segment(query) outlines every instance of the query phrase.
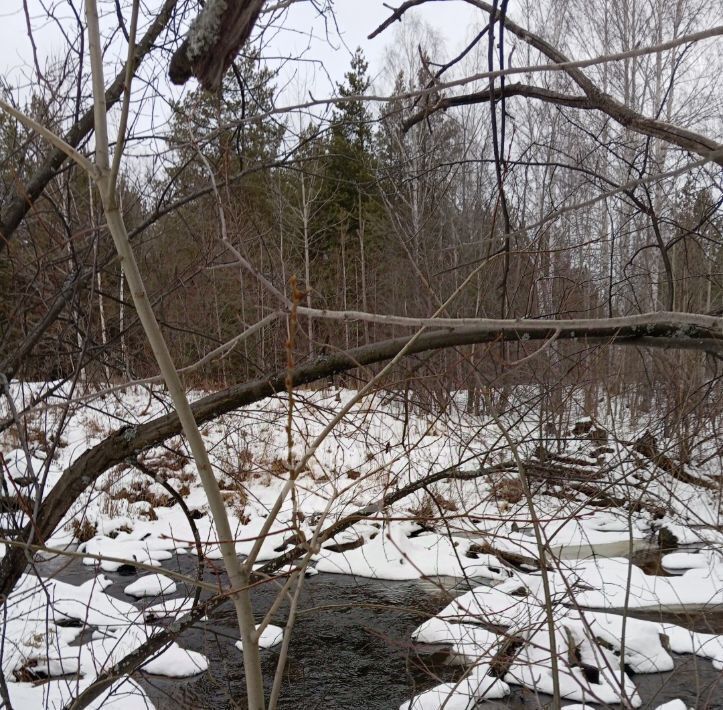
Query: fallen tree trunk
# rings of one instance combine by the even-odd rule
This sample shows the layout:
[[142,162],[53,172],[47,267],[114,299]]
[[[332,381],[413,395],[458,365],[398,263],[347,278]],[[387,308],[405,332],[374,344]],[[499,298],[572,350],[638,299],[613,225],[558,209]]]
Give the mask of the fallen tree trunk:
[[645,457],[652,463],[659,468],[667,472],[679,481],[711,490],[717,490],[718,486],[713,482],[686,472],[683,464],[675,461],[662,452],[658,450],[655,437],[649,432],[645,432],[640,438],[633,443],[633,450]]
[[[282,371],[270,377],[236,385],[198,400],[192,404],[193,415],[199,425],[234,410],[286,390],[287,375],[297,387],[334,375],[391,359],[403,350],[409,355],[457,346],[518,340],[522,337],[532,340],[546,340],[553,337],[629,345],[645,344],[669,347],[671,343],[687,349],[696,348],[723,350],[723,333],[721,319],[687,314],[689,325],[683,326],[680,314],[661,313],[624,319],[575,321],[509,321],[503,329],[498,321],[481,321],[477,328],[471,325],[455,329],[450,327],[423,333],[410,344],[411,337],[397,338],[319,357],[288,372]],[[50,536],[79,496],[107,470],[181,432],[180,420],[174,412],[145,423],[121,428],[99,444],[85,452],[68,467],[44,501],[32,526],[37,539],[42,543]],[[7,552],[0,565],[0,601],[10,593],[28,564],[26,553],[18,548]],[[32,528],[28,525],[23,536],[27,538]]]

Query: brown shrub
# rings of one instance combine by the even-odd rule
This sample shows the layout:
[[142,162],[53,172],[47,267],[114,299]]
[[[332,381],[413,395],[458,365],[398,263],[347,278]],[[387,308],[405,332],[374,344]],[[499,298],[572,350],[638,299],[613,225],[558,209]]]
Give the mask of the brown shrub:
[[436,516],[437,510],[429,494],[426,493],[419,505],[414,508],[409,508],[408,511],[417,522],[431,522]]
[[493,483],[490,497],[498,502],[502,501],[513,504],[520,502],[524,497],[524,488],[521,481],[516,478],[503,478]]
[[131,504],[139,502],[148,502],[153,508],[158,507],[170,507],[176,504],[172,496],[159,494],[150,488],[150,484],[146,481],[135,481],[130,484],[130,487],[121,489],[118,493],[113,496],[114,499],[125,499]]
[[71,522],[70,526],[76,540],[80,543],[86,542],[92,539],[97,534],[97,527],[95,523],[91,523],[88,519],[84,518],[82,520],[74,519]]
[[287,472],[287,465],[286,461],[280,458],[275,458],[271,463],[269,469],[271,473],[278,476],[283,474]]
[[39,427],[28,427],[26,435],[26,438],[29,445],[34,445],[43,450],[49,449],[49,442],[47,434],[45,430]]
[[97,420],[91,418],[85,422],[85,429],[86,435],[90,435],[100,437],[108,432],[106,430]]
[[175,449],[167,449],[158,455],[148,459],[144,462],[150,468],[160,473],[165,472],[180,472],[185,466],[189,459],[186,455]]
[[455,512],[459,510],[457,503],[441,496],[437,496],[436,501],[437,505],[443,510],[450,512]]

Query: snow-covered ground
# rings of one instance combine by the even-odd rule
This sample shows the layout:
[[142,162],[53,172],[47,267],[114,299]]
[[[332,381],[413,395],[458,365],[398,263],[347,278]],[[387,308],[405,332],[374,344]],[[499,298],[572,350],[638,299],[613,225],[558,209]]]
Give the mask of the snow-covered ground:
[[[620,671],[621,659],[639,674],[671,669],[671,652],[698,654],[723,669],[723,640],[672,626],[640,621],[623,614],[625,609],[698,608],[723,604],[723,536],[720,531],[720,499],[713,490],[678,480],[639,454],[632,442],[642,432],[621,421],[596,420],[595,429],[606,432],[606,439],[557,432],[563,443],[552,457],[554,476],[537,475],[534,465],[546,463],[538,450],[541,426],[535,415],[472,416],[465,411],[463,396],[455,397],[445,411],[409,406],[384,392],[357,401],[315,452],[264,538],[256,561],[272,560],[297,540],[311,541],[322,528],[364,508],[361,518],[310,553],[310,564],[318,571],[395,580],[452,577],[486,581],[455,600],[414,632],[415,642],[444,644],[469,671],[461,683],[440,685],[410,700],[408,708],[470,707],[481,697],[503,697],[513,684],[551,693],[553,645],[563,699],[640,705],[634,682]],[[162,566],[176,554],[197,554],[192,523],[166,488],[128,464],[107,472],[78,500],[46,546],[78,550],[99,574],[88,584],[76,586],[26,575],[8,600],[2,667],[15,707],[60,707],[94,680],[97,674],[143,643],[161,620],[182,616],[191,606]],[[288,477],[287,460],[299,461],[308,445],[357,393],[341,389],[298,392],[292,419],[292,449],[288,452],[287,397],[270,398],[201,427],[227,504],[239,556],[250,554]],[[60,433],[53,431],[62,414],[60,396],[28,418],[28,450],[10,428],[1,439],[6,487],[42,479],[44,497],[70,463],[116,428],[149,420],[170,410],[165,394],[134,389],[75,404]],[[180,436],[140,455],[141,462],[185,499],[207,559],[220,559],[217,538],[200,482]],[[682,542],[704,548],[666,554],[662,565],[676,576],[652,576],[630,562],[627,553],[651,544],[661,526]],[[144,672],[180,677],[203,672],[208,664],[203,656],[174,644],[144,666]],[[124,589],[131,599],[157,597],[156,603],[124,602],[107,595],[104,572],[113,573],[131,562],[145,574]],[[117,681],[92,707],[150,707],[136,682]],[[484,469],[481,476],[440,479],[385,507],[378,504],[385,495],[449,467],[468,472]],[[489,675],[497,654],[513,635],[519,651],[500,678]],[[514,463],[532,461],[528,475],[532,496],[531,510]],[[719,460],[708,458],[706,466],[689,466],[699,479],[718,474]],[[280,642],[281,629],[268,625],[262,643],[269,647]],[[23,513],[4,513],[4,529],[25,523]],[[15,388],[18,409],[39,388]],[[591,486],[606,496],[607,505],[592,499]],[[583,414],[571,406],[570,423]],[[541,558],[547,568],[544,575],[536,568]],[[32,482],[23,490],[35,494]]]

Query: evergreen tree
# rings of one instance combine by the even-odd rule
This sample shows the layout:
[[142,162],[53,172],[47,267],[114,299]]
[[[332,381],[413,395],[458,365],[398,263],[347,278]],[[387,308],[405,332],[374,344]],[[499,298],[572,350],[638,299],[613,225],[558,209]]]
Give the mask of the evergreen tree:
[[[334,112],[328,140],[325,172],[331,205],[328,241],[327,246],[331,247],[338,239],[340,228],[349,234],[357,234],[360,224],[360,214],[364,215],[373,199],[375,188],[375,159],[372,151],[373,136],[372,127],[373,117],[365,102],[358,100],[343,101]],[[359,47],[352,57],[350,68],[345,74],[345,82],[338,85],[338,95],[343,98],[365,95],[370,86],[367,62]]]

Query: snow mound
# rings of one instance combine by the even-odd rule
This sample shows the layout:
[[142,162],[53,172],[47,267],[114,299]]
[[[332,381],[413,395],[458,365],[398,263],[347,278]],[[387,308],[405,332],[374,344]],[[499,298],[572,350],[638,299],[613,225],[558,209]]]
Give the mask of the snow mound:
[[468,539],[451,537],[430,533],[413,538],[408,537],[409,525],[387,522],[375,537],[356,549],[343,552],[321,551],[316,567],[317,571],[391,580],[407,580],[433,576],[466,577],[481,577],[493,579],[507,579],[509,575],[502,564],[492,555],[467,556],[472,542]]
[[[268,624],[262,632],[259,638],[259,648],[268,649],[281,643],[283,639],[283,628]],[[242,642],[238,640],[235,644],[237,649],[243,652]]]
[[[95,678],[145,643],[154,632],[143,625],[140,612],[135,606],[108,596],[105,591],[112,581],[102,575],[81,585],[76,585],[25,575],[7,600],[7,620],[4,630],[6,639],[2,667],[13,707],[63,708],[94,682]],[[208,661],[203,655],[183,649],[174,641],[143,666],[144,672],[179,677],[194,675],[207,669]],[[88,707],[127,710],[154,707],[140,686],[127,678],[121,678]],[[90,640],[79,645],[72,645],[85,632],[90,632]],[[40,684],[32,682],[38,675],[47,676],[47,680]],[[65,626],[69,620],[75,623],[73,627]]]
[[490,667],[483,663],[474,667],[468,676],[458,683],[449,683],[441,684],[416,696],[411,700],[402,704],[399,710],[471,710],[476,707],[479,701],[485,699],[500,699],[509,694],[510,688],[506,683],[489,675]]
[[160,596],[175,593],[176,589],[176,582],[168,577],[160,574],[150,574],[141,577],[137,580],[124,588],[124,594],[138,598],[152,596]]
[[78,551],[97,556],[117,558],[113,560],[104,559],[100,561],[92,557],[84,558],[83,563],[90,566],[99,565],[102,570],[108,572],[115,572],[124,564],[132,564],[136,562],[156,567],[160,566],[160,562],[172,558],[172,554],[179,546],[175,541],[158,537],[145,537],[141,540],[137,534],[120,532],[115,538],[103,536],[97,536],[78,547]]
[[190,597],[182,597],[171,599],[164,599],[157,603],[150,605],[145,608],[143,613],[145,621],[150,622],[165,619],[174,619],[191,611],[193,607],[194,599]]
[[481,627],[470,624],[459,624],[451,623],[438,617],[433,617],[416,629],[412,634],[412,638],[419,643],[438,644],[450,645],[452,654],[459,660],[474,663],[481,658],[492,657],[496,651],[504,641],[504,637]]

